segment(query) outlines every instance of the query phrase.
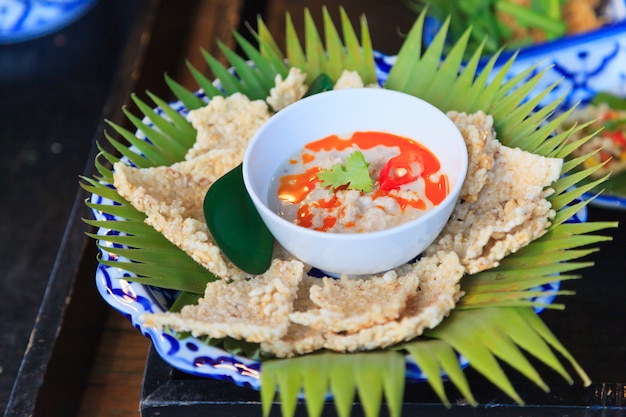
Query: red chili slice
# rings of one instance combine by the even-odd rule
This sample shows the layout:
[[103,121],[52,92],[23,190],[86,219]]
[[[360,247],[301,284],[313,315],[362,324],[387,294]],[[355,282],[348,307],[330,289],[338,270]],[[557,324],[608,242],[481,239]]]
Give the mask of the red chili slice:
[[403,152],[389,160],[381,169],[379,177],[380,188],[387,191],[400,188],[400,186],[410,183],[418,179],[424,170],[423,163],[419,154],[414,152]]

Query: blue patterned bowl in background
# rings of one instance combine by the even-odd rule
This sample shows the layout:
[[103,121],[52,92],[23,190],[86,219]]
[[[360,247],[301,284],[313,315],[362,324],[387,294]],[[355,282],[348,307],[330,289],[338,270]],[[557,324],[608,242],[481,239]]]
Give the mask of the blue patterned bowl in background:
[[0,0],[0,44],[14,43],[33,39],[53,32],[71,23],[83,15],[95,4],[97,0]]
[[[587,103],[600,91],[609,92],[626,98],[626,0],[607,0],[603,14],[608,22],[605,26],[585,33],[568,35],[556,40],[521,48],[517,51],[505,50],[497,60],[494,73],[501,68],[512,55],[517,52],[513,65],[509,68],[506,79],[510,79],[531,67],[536,66],[528,77],[536,76],[540,71],[546,71],[531,96],[541,93],[550,88],[555,82],[559,82],[557,86],[541,100],[540,106],[553,102],[559,97],[566,96],[559,110],[569,109],[578,102]],[[437,20],[429,17],[425,23],[424,40],[426,44],[430,44],[441,25]],[[481,60],[481,66],[485,65],[491,57],[487,56]]]
[[[588,103],[598,92],[609,92],[622,97],[626,97],[626,21],[619,22],[585,34],[569,36],[546,44],[525,48],[521,50],[507,73],[507,78],[513,77],[535,65],[537,65],[528,77],[536,76],[541,70],[546,72],[531,96],[549,89],[553,83],[558,82],[557,86],[541,100],[541,104],[548,104],[561,96],[566,96],[559,110],[565,110],[579,103]],[[501,67],[505,61],[501,58],[495,68]]]

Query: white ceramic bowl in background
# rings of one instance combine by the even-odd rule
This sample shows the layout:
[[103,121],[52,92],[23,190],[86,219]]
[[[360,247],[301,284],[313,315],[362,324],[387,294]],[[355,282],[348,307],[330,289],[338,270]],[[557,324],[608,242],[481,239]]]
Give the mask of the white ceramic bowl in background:
[[[363,275],[386,271],[408,262],[423,251],[438,235],[447,221],[457,201],[467,170],[467,149],[459,130],[445,114],[425,101],[403,93],[379,88],[361,88],[330,91],[314,95],[299,101],[280,111],[266,122],[252,139],[244,156],[243,167],[244,183],[260,215],[276,239],[292,254],[306,263],[331,274]],[[440,161],[442,171],[449,176],[450,193],[442,203],[424,215],[408,223],[382,231],[349,234],[327,233],[300,227],[280,217],[268,207],[269,189],[278,167],[304,148],[306,143],[334,134],[346,137],[357,131],[383,131],[411,138],[423,144],[435,154]]]

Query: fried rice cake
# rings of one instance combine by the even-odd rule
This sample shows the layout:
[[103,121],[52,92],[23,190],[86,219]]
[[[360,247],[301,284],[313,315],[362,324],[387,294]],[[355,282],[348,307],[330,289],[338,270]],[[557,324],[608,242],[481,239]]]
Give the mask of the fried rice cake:
[[146,223],[152,226],[169,240],[218,277],[230,280],[250,277],[226,259],[210,234],[205,221],[202,207],[205,194],[213,182],[241,163],[248,143],[256,131],[269,117],[268,107],[263,100],[252,101],[242,94],[235,94],[228,97],[214,97],[207,106],[190,112],[188,117],[197,131],[197,138],[193,147],[187,152],[186,160],[171,165],[148,168],[134,168],[119,162],[114,165],[114,185],[121,196],[125,198],[137,209],[147,215]]
[[[453,251],[457,253],[468,274],[472,274],[497,266],[501,259],[525,246],[545,233],[555,213],[547,197],[554,191],[548,187],[559,178],[563,163],[562,159],[545,157],[502,145],[495,138],[495,132],[488,134],[484,132],[493,130],[491,117],[479,112],[473,115],[455,113],[451,119],[459,126],[468,145],[470,162],[464,189],[469,190],[466,199],[462,197],[452,213],[451,218],[438,238],[424,253],[431,254],[440,251]],[[484,148],[488,156],[484,156],[480,149],[483,136],[487,138]],[[482,127],[478,129],[468,128],[469,124]],[[492,165],[490,169],[483,171],[488,165]]]
[[126,199],[138,210],[146,214],[146,222],[216,276],[229,280],[245,278],[249,276],[227,260],[211,236],[204,219],[203,202],[206,192],[212,183],[239,163],[238,152],[227,150],[214,150],[189,161],[183,161],[172,165],[140,169],[128,166],[122,162],[114,163],[114,184],[119,194]]
[[[314,328],[296,323],[290,320],[290,323],[287,332],[283,337],[261,343],[261,350],[265,352],[270,353],[277,357],[289,357],[309,353],[323,348],[324,342],[324,336],[322,331]],[[296,299],[294,300],[293,313],[308,311],[316,307],[316,306],[309,296],[311,288],[319,283],[319,278],[308,275],[305,275],[300,282]]]
[[251,100],[243,94],[237,93],[227,97],[216,96],[212,98],[206,106],[189,112],[187,118],[197,131],[196,141],[186,154],[185,159],[190,160],[213,149],[235,149],[239,151],[239,159],[242,160],[248,143],[257,131],[269,118],[271,114],[267,104],[264,100]]
[[454,111],[449,111],[447,115],[457,127],[461,133],[465,141],[468,152],[468,170],[466,180],[463,184],[460,194],[460,200],[467,202],[472,202],[477,200],[480,191],[488,181],[488,174],[493,166],[494,155],[496,151],[500,146],[500,142],[496,140],[492,117],[483,112],[479,112],[472,114],[461,113]]
[[315,306],[307,311],[291,313],[290,318],[293,322],[311,327],[320,330],[334,332],[355,332],[361,329],[396,319],[404,309],[408,298],[417,290],[419,280],[413,269],[404,267],[405,273],[399,278],[395,269],[382,275],[363,278],[349,278],[345,276],[339,279],[325,277],[319,281],[321,285],[315,285],[311,287],[309,297]]
[[147,314],[141,317],[146,326],[159,328],[168,327],[177,331],[189,331],[195,336],[209,336],[213,338],[230,337],[260,343],[282,338],[287,332],[289,325],[289,315],[293,310],[294,303],[303,273],[303,264],[298,261],[286,261],[274,260],[266,273],[247,280],[228,282],[224,280],[213,281],[207,285],[204,296],[197,304],[183,307],[180,313],[163,313]]

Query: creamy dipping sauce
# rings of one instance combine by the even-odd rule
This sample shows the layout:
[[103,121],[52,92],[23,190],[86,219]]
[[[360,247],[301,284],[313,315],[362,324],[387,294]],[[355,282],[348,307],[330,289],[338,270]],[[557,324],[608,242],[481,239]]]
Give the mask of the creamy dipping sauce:
[[[443,201],[449,192],[448,178],[440,169],[440,162],[434,154],[422,145],[412,139],[384,132],[368,131],[355,133],[348,139],[333,135],[308,143],[300,153],[279,167],[274,182],[270,188],[269,205],[271,209],[284,218],[300,226],[320,231],[342,233],[361,233],[387,229],[418,218]],[[365,159],[373,187],[367,192],[350,188],[350,183],[337,187],[324,187],[317,175],[325,169],[331,169],[337,164],[344,165],[347,157],[355,151],[360,151]]]

